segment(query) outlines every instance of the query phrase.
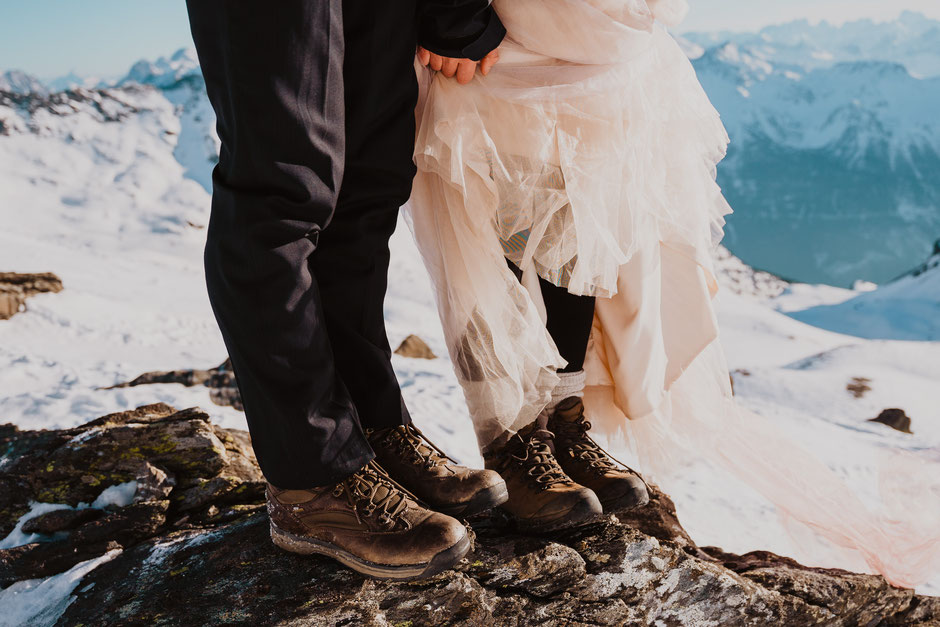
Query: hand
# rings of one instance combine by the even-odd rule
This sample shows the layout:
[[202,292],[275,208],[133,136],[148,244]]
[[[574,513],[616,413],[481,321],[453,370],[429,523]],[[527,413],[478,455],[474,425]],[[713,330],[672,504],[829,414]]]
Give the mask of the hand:
[[478,65],[481,73],[486,76],[499,59],[498,50],[493,50],[478,62],[465,58],[460,59],[441,56],[419,46],[417,50],[418,59],[421,64],[441,73],[447,78],[456,77],[458,84],[468,84],[474,76]]

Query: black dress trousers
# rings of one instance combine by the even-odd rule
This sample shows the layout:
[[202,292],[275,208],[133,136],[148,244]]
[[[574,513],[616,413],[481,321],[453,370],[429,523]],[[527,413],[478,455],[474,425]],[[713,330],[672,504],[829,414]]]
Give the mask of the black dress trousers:
[[204,258],[208,293],[238,380],[255,452],[267,480],[281,488],[304,488],[333,484],[359,469],[374,456],[362,431],[410,421],[391,363],[383,315],[389,257],[388,241],[396,225],[398,209],[409,197],[413,175],[414,109],[417,92],[413,63],[416,42],[447,56],[479,58],[497,46],[505,32],[485,0],[277,0],[187,0],[191,28],[222,145],[219,162],[213,173],[213,200]]

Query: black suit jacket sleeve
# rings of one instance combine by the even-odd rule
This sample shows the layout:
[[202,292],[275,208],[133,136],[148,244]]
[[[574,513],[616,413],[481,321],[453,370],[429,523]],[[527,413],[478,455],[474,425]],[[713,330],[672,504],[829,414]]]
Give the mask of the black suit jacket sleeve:
[[428,50],[443,56],[479,60],[499,45],[506,32],[503,26],[488,0],[418,0],[418,35],[419,43]]

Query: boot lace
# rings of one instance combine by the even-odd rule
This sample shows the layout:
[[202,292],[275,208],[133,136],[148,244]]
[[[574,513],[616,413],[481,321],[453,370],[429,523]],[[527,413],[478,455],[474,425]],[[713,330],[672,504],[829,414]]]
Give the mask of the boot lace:
[[575,421],[568,421],[561,419],[554,421],[553,428],[569,445],[567,453],[572,457],[586,463],[591,470],[600,475],[618,468],[611,458],[587,433],[593,425],[581,413]]
[[539,485],[539,489],[543,491],[555,485],[572,483],[570,479],[560,466],[547,442],[551,440],[553,434],[546,430],[535,430],[525,438],[517,434],[513,435],[507,453],[506,463],[514,463],[522,467],[528,475]]
[[367,466],[335,486],[332,492],[333,496],[338,498],[345,494],[356,515],[358,521],[363,524],[363,519],[375,516],[375,520],[383,527],[391,529],[399,522],[408,525],[401,515],[408,505],[410,495],[391,480],[374,462],[370,462]]
[[438,466],[443,466],[452,472],[455,472],[447,463],[456,463],[426,438],[414,425],[409,423],[389,429],[382,439],[383,443],[391,448],[397,449],[402,458],[414,465],[429,469]]

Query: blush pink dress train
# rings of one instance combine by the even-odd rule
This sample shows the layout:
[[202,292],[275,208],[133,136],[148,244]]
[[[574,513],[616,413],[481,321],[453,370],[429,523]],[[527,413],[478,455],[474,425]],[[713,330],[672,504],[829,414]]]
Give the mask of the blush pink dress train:
[[[915,511],[872,512],[825,466],[779,433],[768,420],[740,408],[733,399],[712,300],[718,289],[712,259],[729,208],[714,180],[729,138],[682,51],[664,27],[681,21],[686,9],[683,0],[493,0],[508,33],[494,70],[464,86],[418,67],[422,86],[415,157],[419,169],[406,215],[435,286],[442,323],[457,377],[463,388],[481,449],[534,420],[548,401],[563,362],[545,328],[537,275],[575,293],[598,296],[595,322],[586,362],[588,416],[598,431],[628,443],[640,461],[640,470],[656,480],[689,453],[721,464],[768,498],[787,519],[806,525],[817,536],[862,558],[869,568],[899,585],[914,586],[935,571],[940,550],[940,486],[925,487],[924,499],[934,505]],[[522,285],[507,267],[506,257],[525,270]]]

